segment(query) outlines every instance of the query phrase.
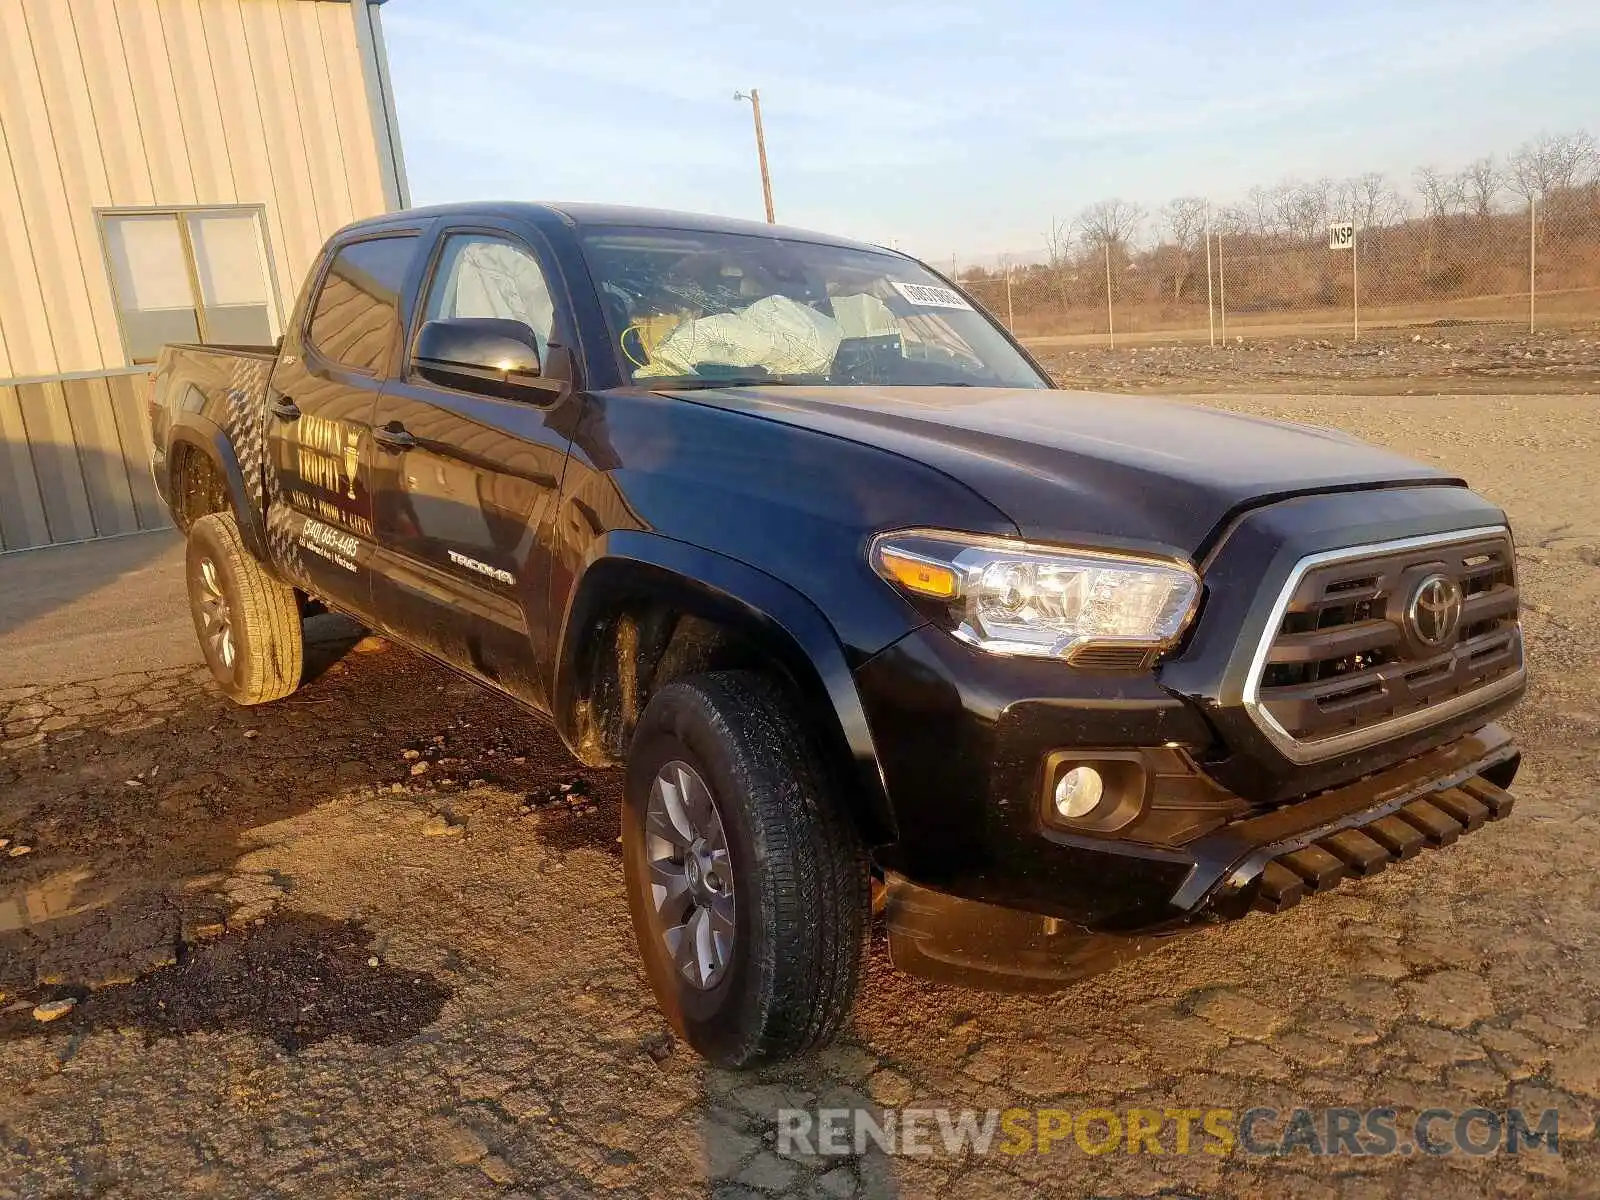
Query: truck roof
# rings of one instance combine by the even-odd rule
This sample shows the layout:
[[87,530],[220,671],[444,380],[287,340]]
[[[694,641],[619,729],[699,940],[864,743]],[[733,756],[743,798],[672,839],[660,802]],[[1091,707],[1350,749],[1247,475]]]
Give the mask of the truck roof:
[[624,226],[782,237],[796,240],[882,252],[882,247],[821,232],[730,217],[621,205],[511,201],[475,201],[423,207],[383,214],[353,223],[349,228],[368,228],[400,224],[408,220],[454,217],[488,216],[523,220],[543,227],[556,222],[573,229],[598,226]]

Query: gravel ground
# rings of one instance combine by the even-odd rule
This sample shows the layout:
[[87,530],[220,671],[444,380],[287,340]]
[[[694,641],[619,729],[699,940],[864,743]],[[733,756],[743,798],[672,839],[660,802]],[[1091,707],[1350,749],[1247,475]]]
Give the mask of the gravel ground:
[[[1600,1195],[1593,1112],[1600,1097],[1600,928],[1594,866],[1600,840],[1591,798],[1600,734],[1600,495],[1594,402],[1573,395],[1366,399],[1233,395],[1207,402],[1347,429],[1460,471],[1511,511],[1517,528],[1534,690],[1513,721],[1528,751],[1514,816],[1461,842],[1273,917],[1259,916],[1191,938],[1056,997],[1004,997],[936,987],[893,973],[879,941],[851,1032],[837,1047],[804,1061],[740,1076],[711,1070],[672,1040],[647,991],[627,928],[618,854],[618,778],[575,771],[553,736],[519,712],[399,649],[371,641],[320,646],[308,686],[286,702],[249,712],[229,706],[195,668],[164,669],[61,686],[0,688],[0,958],[0,1195],[266,1196],[747,1195],[1384,1197]],[[784,1158],[774,1152],[778,1108],[855,1104],[1195,1108],[1320,1105],[1561,1109],[1561,1154],[1315,1159],[1081,1153],[1070,1144],[1047,1156]]]
[[1200,392],[1276,392],[1395,395],[1600,392],[1600,325],[1532,333],[1512,325],[1442,321],[1427,326],[1365,330],[1357,343],[1339,335],[1227,338],[1217,347],[1189,342],[1116,348],[1065,346],[1046,338],[1028,343],[1037,357],[1067,388]]

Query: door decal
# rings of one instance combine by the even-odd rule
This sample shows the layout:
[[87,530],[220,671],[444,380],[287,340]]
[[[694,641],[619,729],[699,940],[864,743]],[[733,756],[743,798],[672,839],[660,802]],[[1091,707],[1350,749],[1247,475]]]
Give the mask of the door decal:
[[372,523],[368,517],[348,509],[347,504],[357,501],[357,480],[361,464],[361,429],[340,420],[306,413],[295,422],[295,447],[297,475],[302,482],[327,494],[321,498],[296,488],[289,497],[294,506],[342,526],[364,538],[372,537]]
[[358,569],[354,559],[360,546],[356,537],[314,519],[307,518],[301,528],[299,542],[304,548],[347,571],[354,572]]
[[355,478],[358,465],[359,431],[351,429],[342,421],[308,414],[300,418],[296,424],[297,444],[297,466],[302,479],[326,491],[355,499]]

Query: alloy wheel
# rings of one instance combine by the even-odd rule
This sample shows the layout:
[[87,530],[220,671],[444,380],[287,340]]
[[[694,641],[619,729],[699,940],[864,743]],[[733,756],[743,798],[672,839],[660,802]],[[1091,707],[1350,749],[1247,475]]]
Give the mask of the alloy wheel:
[[216,660],[229,670],[233,668],[237,651],[230,610],[216,564],[209,557],[202,559],[199,565],[199,578],[201,593],[199,600],[202,623],[202,637]]
[[660,768],[651,787],[646,814],[645,851],[658,932],[678,973],[698,990],[711,989],[721,980],[731,960],[736,924],[734,881],[723,823],[711,791],[694,767],[676,759]]

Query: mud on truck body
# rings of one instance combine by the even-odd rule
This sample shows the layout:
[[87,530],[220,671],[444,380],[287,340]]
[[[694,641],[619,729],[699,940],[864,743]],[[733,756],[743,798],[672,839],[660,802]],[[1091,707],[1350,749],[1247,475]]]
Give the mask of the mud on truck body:
[[501,204],[405,211],[342,229],[323,249],[278,348],[169,347],[160,359],[153,413],[155,477],[188,541],[188,590],[203,651],[223,691],[247,705],[287,696],[301,679],[301,614],[324,604],[549,718],[582,764],[625,767],[624,862],[632,919],[653,991],[677,1030],[714,1062],[737,1066],[802,1051],[835,1035],[857,988],[876,894],[896,966],[938,979],[1011,988],[1057,988],[1180,934],[1296,902],[1467,834],[1509,813],[1519,751],[1496,720],[1525,688],[1513,544],[1504,514],[1456,478],[1334,433],[1145,397],[1058,392],[1024,350],[951,282],[901,254],[812,233],[641,209]]

